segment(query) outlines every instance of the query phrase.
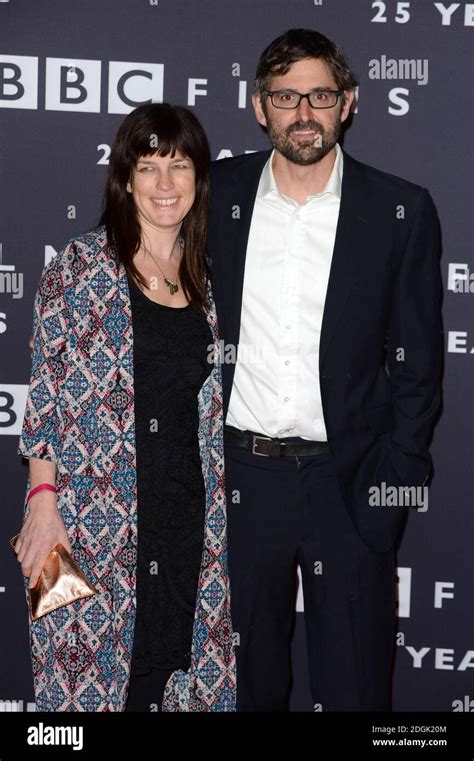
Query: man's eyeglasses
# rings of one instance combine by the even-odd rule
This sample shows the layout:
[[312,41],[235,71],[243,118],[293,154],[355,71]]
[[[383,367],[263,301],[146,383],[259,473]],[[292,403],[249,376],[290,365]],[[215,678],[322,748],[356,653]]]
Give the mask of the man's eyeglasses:
[[276,91],[265,91],[266,95],[270,96],[272,104],[275,108],[284,109],[296,109],[300,104],[302,98],[306,98],[312,108],[317,109],[333,108],[337,103],[344,90],[313,90],[312,92],[303,94],[290,90],[278,90]]

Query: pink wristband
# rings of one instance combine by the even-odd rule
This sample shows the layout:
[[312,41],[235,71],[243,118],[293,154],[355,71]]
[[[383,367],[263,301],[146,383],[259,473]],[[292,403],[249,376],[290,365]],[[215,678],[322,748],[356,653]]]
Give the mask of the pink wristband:
[[33,495],[40,491],[45,490],[49,490],[54,492],[57,493],[56,487],[50,484],[46,483],[42,483],[35,487],[31,490],[30,491],[27,498],[27,503],[28,503]]

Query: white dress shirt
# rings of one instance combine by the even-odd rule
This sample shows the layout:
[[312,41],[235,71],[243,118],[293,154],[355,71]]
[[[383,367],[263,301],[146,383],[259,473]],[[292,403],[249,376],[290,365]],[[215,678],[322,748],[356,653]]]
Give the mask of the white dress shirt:
[[250,229],[246,256],[238,354],[226,423],[239,429],[252,431],[279,438],[298,436],[304,439],[326,441],[327,436],[322,407],[319,377],[319,348],[323,313],[332,258],[340,205],[343,168],[343,152],[336,143],[336,158],[327,184],[319,194],[307,196],[306,203],[300,204],[278,191],[272,168],[274,150],[262,172],[257,192]]

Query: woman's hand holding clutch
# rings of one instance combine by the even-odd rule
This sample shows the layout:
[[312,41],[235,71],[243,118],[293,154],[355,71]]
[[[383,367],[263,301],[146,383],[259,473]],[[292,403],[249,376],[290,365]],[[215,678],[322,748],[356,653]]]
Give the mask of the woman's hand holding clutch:
[[18,560],[21,564],[23,575],[30,578],[29,585],[30,589],[35,586],[39,578],[47,557],[56,543],[61,543],[67,551],[72,554],[72,550],[64,524],[57,507],[57,495],[49,491],[41,491],[31,497],[29,504],[29,512],[14,547]]

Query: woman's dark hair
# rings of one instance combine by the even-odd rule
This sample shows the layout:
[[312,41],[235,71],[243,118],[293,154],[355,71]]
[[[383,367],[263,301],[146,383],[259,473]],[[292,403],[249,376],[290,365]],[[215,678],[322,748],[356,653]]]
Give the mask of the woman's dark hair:
[[358,83],[355,75],[351,70],[341,50],[328,38],[316,31],[308,29],[291,29],[272,41],[263,52],[257,65],[256,76],[253,92],[260,95],[261,100],[264,92],[270,89],[271,78],[276,75],[285,75],[295,62],[308,58],[322,58],[330,70],[339,90],[348,90],[354,88]]
[[210,154],[208,142],[201,124],[191,111],[181,106],[173,106],[167,103],[152,103],[139,106],[125,118],[119,129],[112,145],[102,213],[99,223],[106,226],[108,242],[114,254],[135,281],[147,288],[147,284],[133,262],[133,257],[140,247],[141,239],[141,229],[133,196],[126,189],[139,158],[156,154],[161,156],[174,155],[177,150],[193,161],[195,171],[196,191],[194,203],[183,221],[181,231],[185,244],[179,270],[179,277],[184,291],[190,303],[199,308],[205,305],[207,271],[205,263],[206,225],[209,190],[209,172]]

